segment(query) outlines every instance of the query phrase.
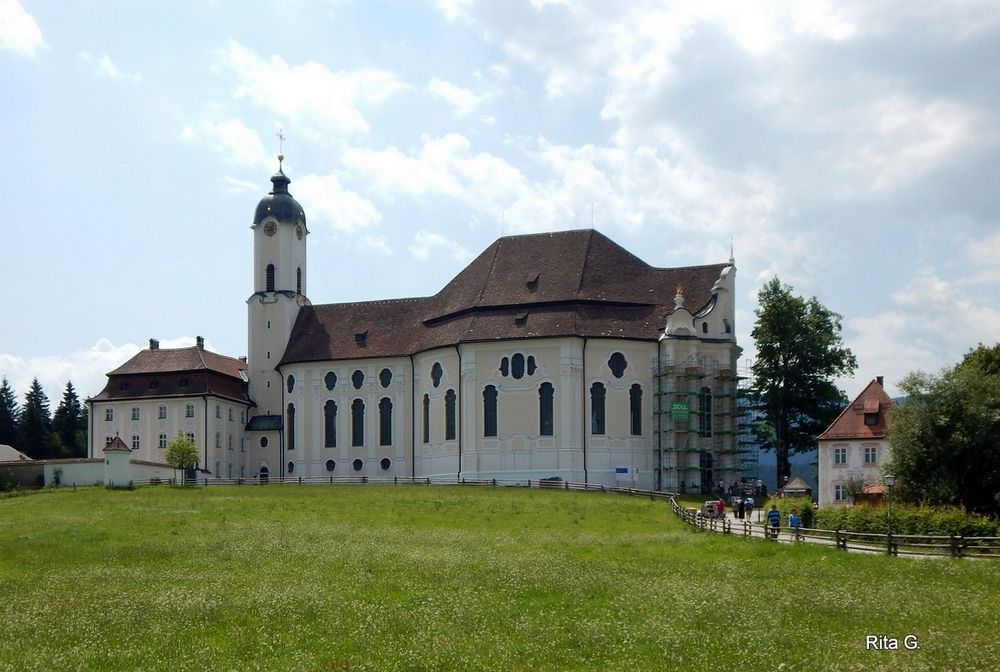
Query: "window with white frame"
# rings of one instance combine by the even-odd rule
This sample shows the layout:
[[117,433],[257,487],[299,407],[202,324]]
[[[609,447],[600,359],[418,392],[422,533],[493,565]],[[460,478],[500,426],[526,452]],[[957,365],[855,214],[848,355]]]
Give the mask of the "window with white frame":
[[137,434],[132,434],[132,450],[140,450],[140,436]]
[[160,405],[158,408],[158,419],[163,420],[167,419],[167,405]]
[[217,404],[216,403],[215,410],[215,416],[217,419],[221,419],[222,415],[221,414],[221,405]]
[[105,408],[105,422],[112,422],[114,419],[114,408]]
[[847,497],[846,486],[843,484],[834,484],[834,501],[841,502],[846,501]]
[[187,403],[185,409],[185,418],[194,418],[194,403]]
[[140,418],[140,411],[139,407],[132,407],[131,412],[131,421],[138,421]]
[[186,437],[189,441],[194,442],[195,440],[195,436],[193,432],[187,432]]
[[834,447],[834,465],[847,465],[847,447]]
[[167,446],[167,433],[160,433],[158,439],[158,447],[161,449],[165,449]]
[[217,449],[221,449],[221,434],[220,432],[216,432],[215,437],[215,448]]
[[227,449],[229,450],[233,450],[233,436],[230,434],[227,439]]
[[233,415],[233,411],[232,407],[228,407],[228,421],[233,421],[234,417]]
[[878,463],[877,456],[877,446],[866,446],[864,450],[864,464],[869,465],[873,465]]

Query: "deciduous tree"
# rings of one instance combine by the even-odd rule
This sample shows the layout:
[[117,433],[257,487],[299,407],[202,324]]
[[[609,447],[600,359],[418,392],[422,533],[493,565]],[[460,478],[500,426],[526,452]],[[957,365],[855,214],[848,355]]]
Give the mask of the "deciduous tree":
[[754,385],[765,421],[756,427],[763,448],[776,451],[778,486],[782,485],[790,473],[789,454],[813,449],[816,437],[837,415],[847,402],[846,395],[832,383],[833,377],[851,375],[857,367],[856,357],[841,341],[841,316],[825,307],[814,297],[807,300],[794,295],[791,287],[774,278],[758,292],[757,320],[751,335],[757,346],[757,357],[752,366]]
[[934,504],[956,504],[982,514],[1000,514],[1000,371],[1000,343],[991,347],[980,346],[970,352],[953,368],[936,375],[914,372],[901,381],[899,386],[906,399],[891,412],[888,431],[893,456],[886,468],[897,476],[893,494],[906,501]]
[[168,443],[165,454],[165,458],[166,462],[175,468],[185,471],[196,468],[199,462],[199,457],[197,447],[193,441],[181,434],[177,434],[179,435]]

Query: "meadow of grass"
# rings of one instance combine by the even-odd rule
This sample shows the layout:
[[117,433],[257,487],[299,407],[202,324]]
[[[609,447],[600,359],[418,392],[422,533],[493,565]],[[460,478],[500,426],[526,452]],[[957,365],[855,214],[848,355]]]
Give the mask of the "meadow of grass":
[[[606,494],[475,487],[274,485],[265,487],[145,488],[132,491],[85,490],[48,492],[0,501],[0,670],[193,670],[443,670],[447,669],[714,670],[984,670],[1000,661],[996,624],[1000,606],[1000,564],[991,561],[925,560],[858,555],[804,545],[795,546],[694,532],[672,516],[666,503]],[[919,650],[865,650],[865,635],[903,636],[916,635]]]

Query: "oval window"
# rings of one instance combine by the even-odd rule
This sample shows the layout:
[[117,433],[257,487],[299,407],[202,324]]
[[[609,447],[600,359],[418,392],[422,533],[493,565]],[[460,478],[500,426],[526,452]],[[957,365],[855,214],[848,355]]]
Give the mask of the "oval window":
[[387,388],[391,384],[392,378],[392,372],[387,368],[383,368],[379,374],[379,379],[380,383],[383,388]]
[[295,467],[294,463],[290,461],[287,465],[287,470],[289,474],[293,473]]
[[325,467],[328,472],[333,472],[335,469],[336,465],[335,461],[331,459],[332,460],[327,460],[325,463]]
[[327,390],[333,390],[337,382],[337,375],[331,371],[325,374],[324,380],[325,384]]
[[619,352],[614,352],[608,360],[608,365],[613,375],[617,378],[622,378],[625,370],[627,366],[627,362],[623,354]]
[[355,471],[361,471],[363,467],[363,463],[361,459],[356,459],[352,462],[352,466],[354,470]]
[[440,363],[435,362],[432,367],[431,372],[431,377],[433,385],[435,388],[439,386],[443,374],[443,370]]
[[265,435],[260,438],[260,446],[264,448],[268,447],[268,439]]
[[519,380],[519,379],[523,378],[525,371],[525,359],[524,355],[520,353],[515,353],[511,359],[511,373],[512,377]]
[[365,379],[363,372],[357,369],[352,375],[352,384],[355,389],[361,389]]
[[389,470],[391,466],[391,461],[388,457],[380,459],[380,466],[382,470]]
[[290,375],[287,378],[287,390],[290,394],[292,392],[294,388],[295,382],[294,376]]

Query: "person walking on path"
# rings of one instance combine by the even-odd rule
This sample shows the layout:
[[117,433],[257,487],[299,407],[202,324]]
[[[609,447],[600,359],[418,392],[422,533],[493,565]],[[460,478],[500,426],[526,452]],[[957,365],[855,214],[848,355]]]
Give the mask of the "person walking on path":
[[725,503],[721,496],[716,503],[716,507],[717,517],[721,518],[724,517],[725,507]]
[[745,501],[741,498],[739,501],[737,510],[739,519],[744,519],[745,509]]
[[744,501],[745,511],[745,515],[746,519],[751,520],[753,511],[755,504],[753,498],[748,496]]
[[800,541],[799,529],[800,525],[800,518],[796,509],[793,509],[790,514],[788,519],[789,525],[791,529],[790,536],[793,541]]
[[777,509],[776,505],[772,505],[767,517],[770,528],[771,538],[778,539],[780,524],[780,514]]

